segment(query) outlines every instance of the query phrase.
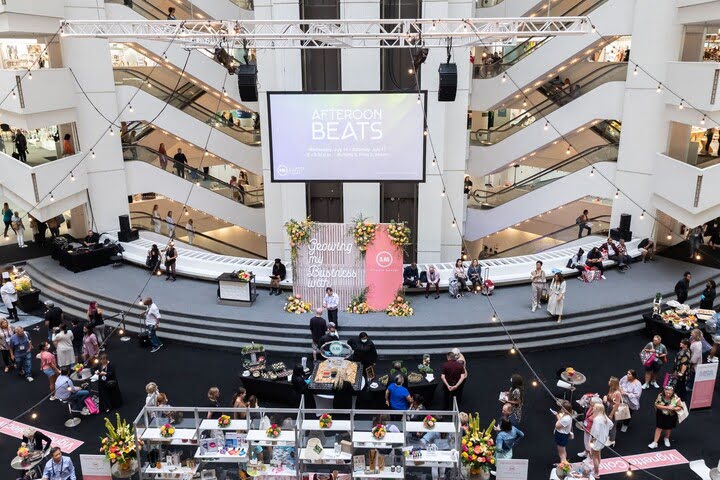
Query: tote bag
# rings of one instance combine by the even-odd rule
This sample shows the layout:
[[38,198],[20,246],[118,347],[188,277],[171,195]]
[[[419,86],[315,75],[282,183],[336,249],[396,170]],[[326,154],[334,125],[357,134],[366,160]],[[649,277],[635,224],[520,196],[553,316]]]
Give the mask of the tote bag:
[[631,413],[628,404],[623,400],[621,404],[618,407],[615,413],[615,420],[627,420],[631,418]]

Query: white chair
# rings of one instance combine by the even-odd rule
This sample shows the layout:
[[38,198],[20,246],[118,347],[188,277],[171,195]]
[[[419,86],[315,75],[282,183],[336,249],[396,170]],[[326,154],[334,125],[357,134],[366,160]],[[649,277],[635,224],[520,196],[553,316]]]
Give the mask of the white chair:
[[710,474],[710,470],[707,466],[704,460],[697,460],[695,461],[690,461],[689,465],[692,471],[698,475],[702,480],[711,480]]

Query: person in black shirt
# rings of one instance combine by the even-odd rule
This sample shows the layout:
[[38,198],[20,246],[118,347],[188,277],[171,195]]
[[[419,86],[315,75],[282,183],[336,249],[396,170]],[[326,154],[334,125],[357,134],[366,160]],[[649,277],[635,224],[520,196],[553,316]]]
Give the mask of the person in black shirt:
[[714,310],[714,302],[716,295],[716,284],[714,280],[708,280],[705,288],[701,295],[700,300],[700,309]]
[[273,265],[272,269],[272,273],[270,277],[271,281],[271,286],[270,295],[281,295],[280,282],[286,278],[286,268],[282,262],[280,258],[276,258]]
[[[219,403],[220,396],[220,392],[219,388],[215,387],[211,387],[208,391],[207,396],[207,401],[206,406],[212,408],[220,408],[220,401]],[[206,418],[209,419],[217,419],[224,414],[218,411],[216,412],[208,412]]]
[[366,332],[361,332],[356,340],[355,338],[349,340],[348,343],[353,350],[352,360],[361,363],[364,371],[370,366],[375,364],[378,356],[376,348],[373,341],[370,340]]
[[178,147],[177,153],[172,157],[175,161],[175,168],[178,176],[185,178],[185,166],[187,163],[187,157],[182,153],[182,149]]
[[317,308],[315,316],[310,319],[310,327],[312,342],[313,357],[314,361],[317,360],[317,353],[321,345],[320,343],[321,339],[325,334],[327,330],[327,325],[325,320],[322,315],[323,313],[323,308]]
[[25,136],[20,129],[17,129],[14,142],[15,142],[15,149],[17,150],[18,158],[21,162],[27,163],[27,140]]
[[600,251],[597,247],[593,247],[591,251],[588,254],[586,260],[586,266],[597,268],[601,273],[602,278],[604,279],[604,269],[602,253]]
[[464,194],[469,195],[471,194],[473,183],[468,175],[467,174],[464,178]]
[[317,346],[321,349],[323,345],[327,343],[339,340],[339,334],[337,333],[336,326],[333,322],[328,322],[328,329],[326,333],[321,337]]
[[294,396],[293,401],[293,405],[299,405],[300,399],[304,396],[308,389],[308,386],[305,380],[304,375],[304,370],[301,364],[296,364],[293,370],[293,373],[291,378],[291,382],[293,389]]
[[51,445],[52,440],[47,436],[41,432],[32,427],[27,427],[22,433],[23,436],[21,441],[27,444],[30,450],[39,451],[45,451],[49,449]]
[[171,279],[172,276],[172,281],[176,281],[176,266],[177,252],[174,246],[174,242],[171,241],[168,246],[165,250],[165,263],[167,276],[166,277],[166,281]]
[[52,346],[52,335],[53,329],[58,328],[63,322],[64,315],[62,309],[54,305],[53,301],[46,301],[45,304],[47,310],[44,317],[45,321],[45,325],[48,329],[48,340]]
[[655,244],[653,241],[648,238],[644,238],[638,245],[638,249],[642,252],[643,263],[645,263],[649,260],[654,262]]
[[[352,403],[354,391],[351,383],[347,380],[345,370],[342,368],[339,368],[333,386],[333,410],[343,409],[348,410],[352,409]],[[345,414],[334,415],[334,417],[339,419],[344,418],[349,418],[349,415]]]
[[688,293],[689,289],[690,281],[692,277],[690,271],[685,271],[683,277],[675,286],[674,291],[677,297],[677,301],[681,304],[685,303],[688,297]]
[[84,320],[80,320],[76,318],[72,318],[72,324],[71,331],[73,334],[73,340],[72,340],[74,352],[75,352],[76,358],[81,358],[83,351],[83,339],[84,335],[83,330],[84,326],[86,323]]
[[410,287],[420,288],[422,285],[420,281],[418,269],[416,263],[410,263],[412,264],[404,268],[403,273],[403,285]]
[[87,235],[84,239],[84,245],[86,246],[90,246],[98,244],[100,239],[100,235],[92,231],[93,230],[88,230],[88,234]]

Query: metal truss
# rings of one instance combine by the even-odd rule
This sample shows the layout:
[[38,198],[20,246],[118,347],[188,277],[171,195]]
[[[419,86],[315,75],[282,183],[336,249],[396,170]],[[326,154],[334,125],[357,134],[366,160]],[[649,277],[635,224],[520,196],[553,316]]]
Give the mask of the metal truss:
[[279,49],[354,48],[414,48],[420,45],[430,48],[463,47],[479,45],[510,45],[527,38],[586,34],[593,27],[587,17],[522,17],[490,19],[477,18],[459,19],[291,20],[263,20],[237,21],[233,20],[143,21],[63,21],[61,35],[68,37],[98,37],[121,41],[130,41],[139,39],[170,40],[189,48],[210,48],[220,45],[232,48]]

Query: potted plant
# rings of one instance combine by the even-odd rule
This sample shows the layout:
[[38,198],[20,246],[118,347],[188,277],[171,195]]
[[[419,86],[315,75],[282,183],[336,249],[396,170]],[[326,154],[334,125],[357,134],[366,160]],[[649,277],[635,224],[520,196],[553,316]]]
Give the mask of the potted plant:
[[492,436],[493,428],[495,423],[493,420],[486,429],[481,430],[480,425],[479,414],[470,417],[468,424],[468,433],[462,438],[461,453],[461,462],[466,478],[473,478],[481,480],[487,480],[490,476],[490,471],[493,467],[495,463],[495,445]]
[[116,413],[116,425],[113,425],[108,418],[105,418],[106,435],[101,438],[101,443],[100,452],[103,453],[112,466],[113,470],[122,472],[122,477],[129,476],[129,473],[137,469],[137,453],[138,445],[135,441],[134,427],[126,421],[121,420],[120,415]]

